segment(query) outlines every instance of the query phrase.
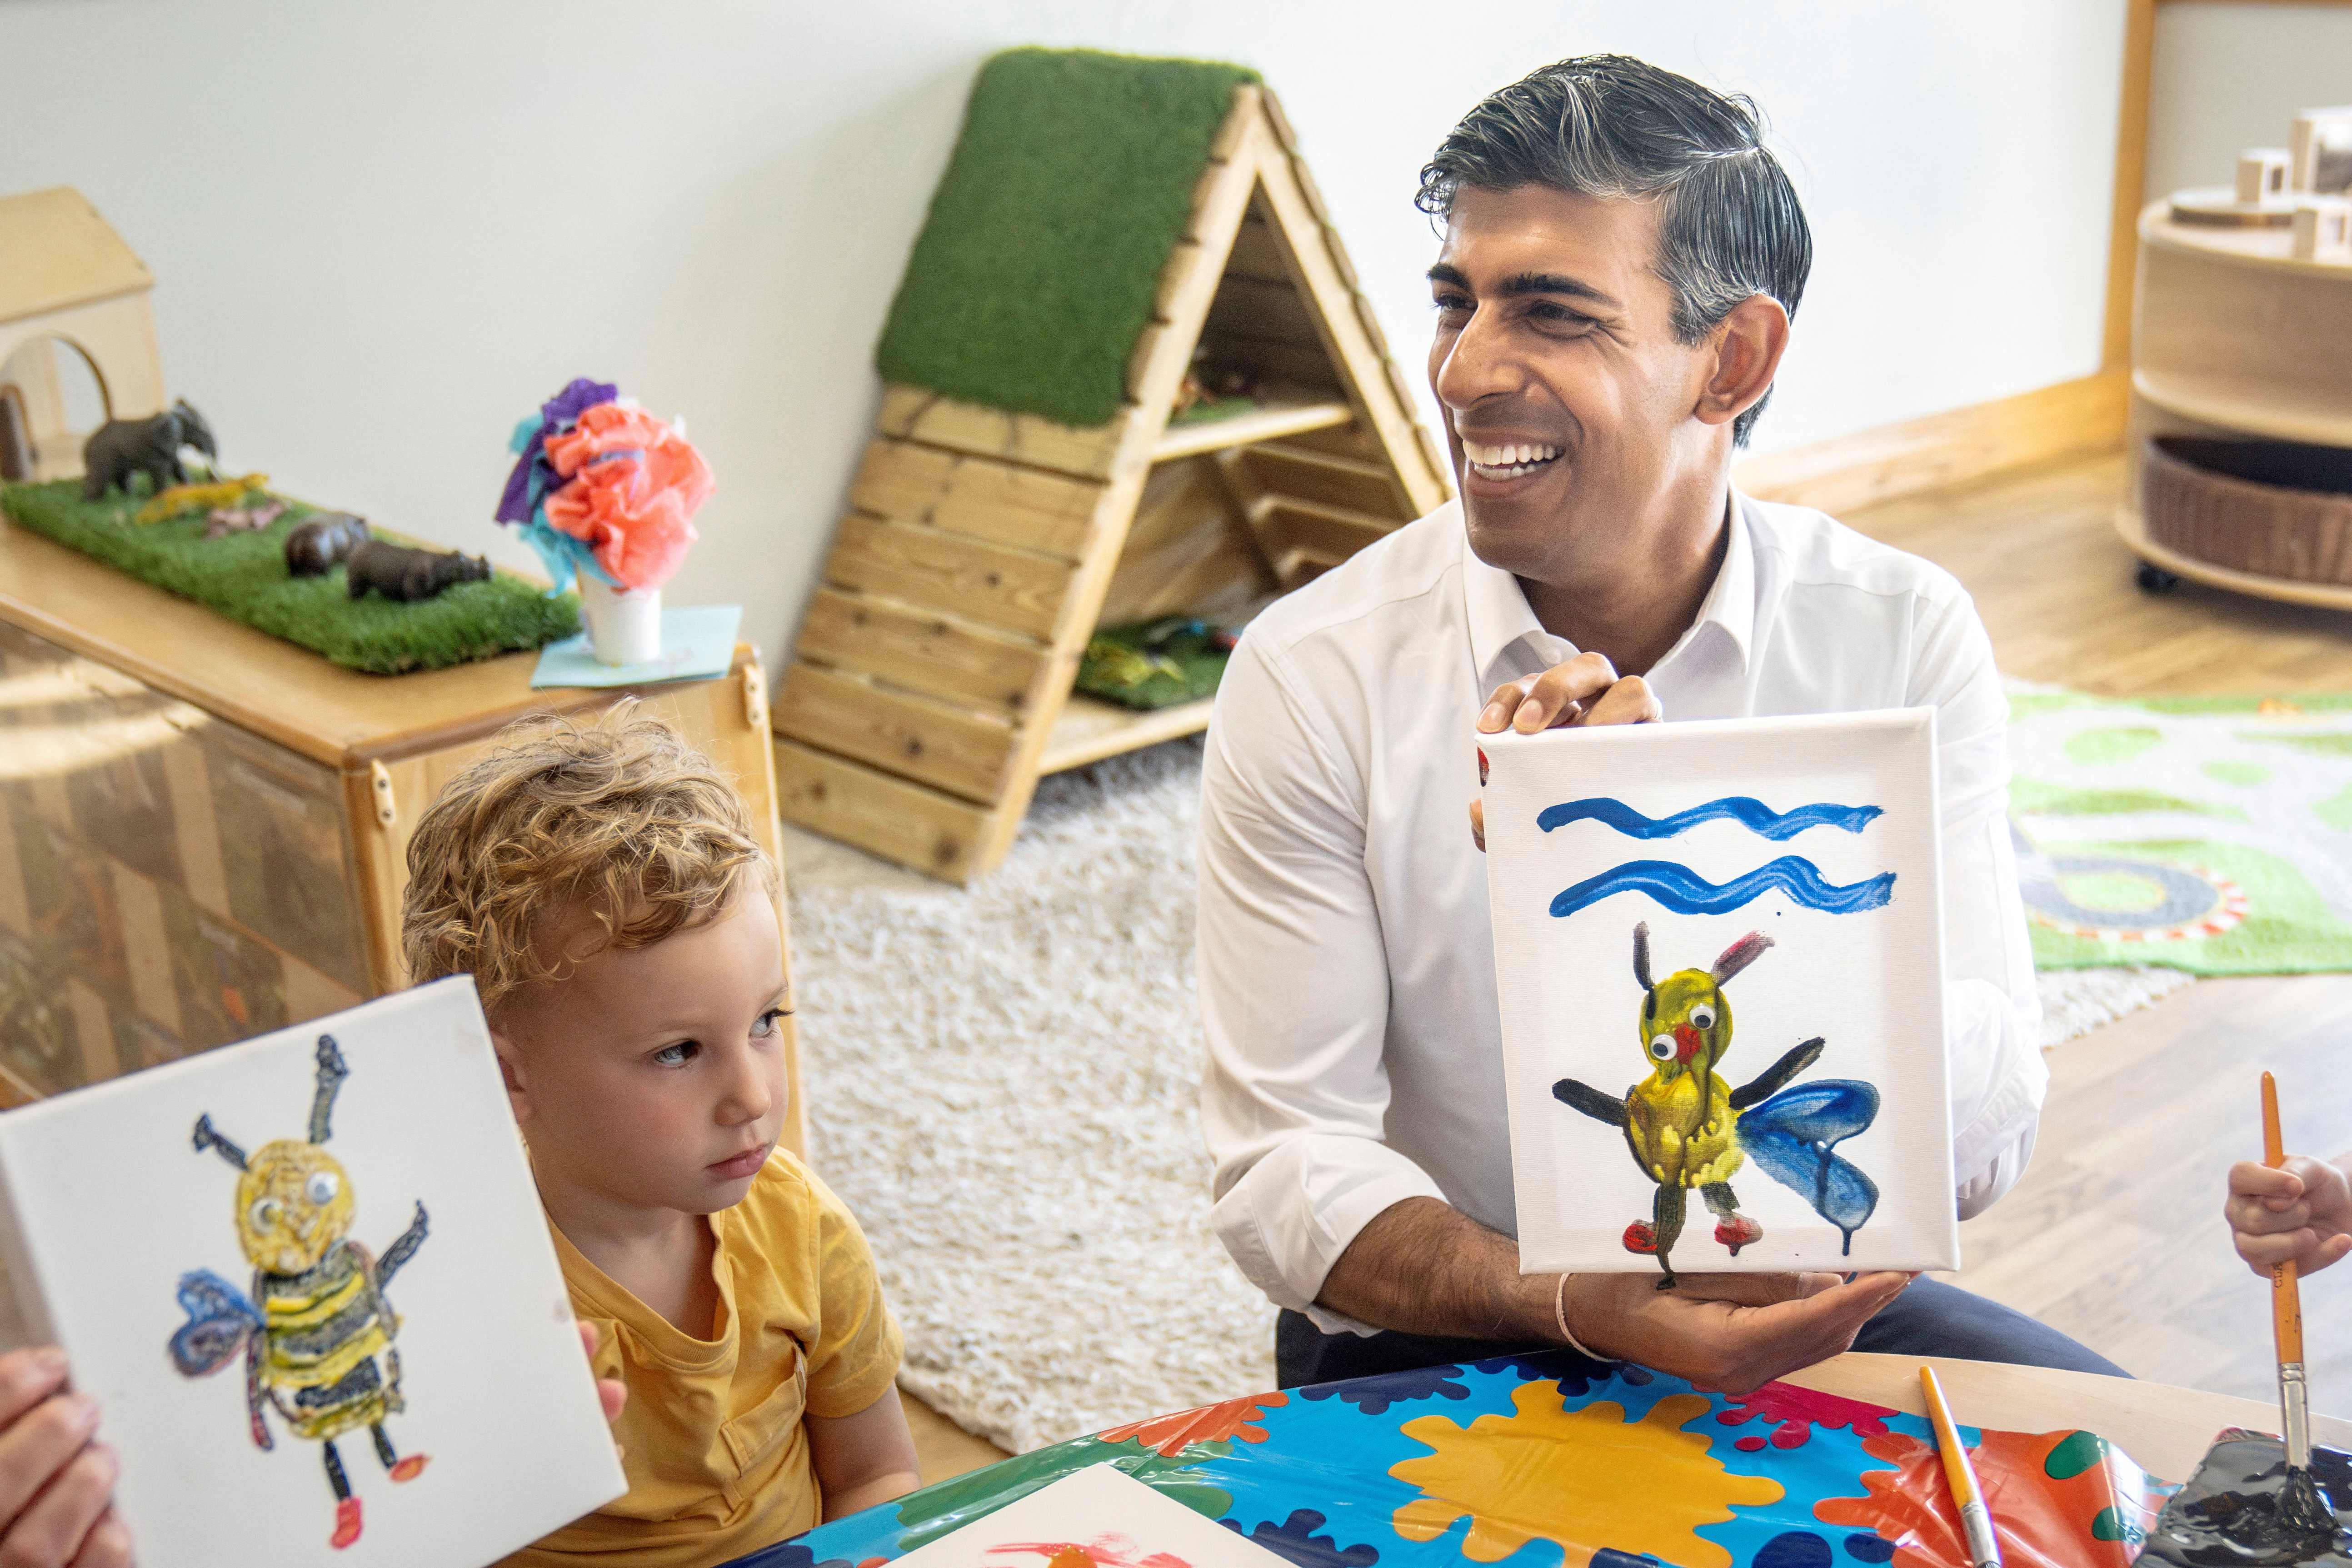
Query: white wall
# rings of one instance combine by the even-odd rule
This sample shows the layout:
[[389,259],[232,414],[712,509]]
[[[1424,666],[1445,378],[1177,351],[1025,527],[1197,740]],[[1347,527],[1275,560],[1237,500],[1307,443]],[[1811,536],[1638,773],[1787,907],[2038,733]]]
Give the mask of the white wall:
[[814,5],[803,0],[566,1],[0,0],[0,192],[78,185],[153,268],[167,379],[212,417],[228,461],[394,526],[527,566],[530,556],[490,522],[512,424],[575,373],[612,378],[661,413],[684,412],[720,480],[672,602],[740,600],[772,668],[798,616],[868,426],[877,389],[870,350],[982,56],[1028,42],[1228,58],[1259,67],[1282,97],[1393,342],[1412,356],[1429,333],[1423,274],[1436,243],[1410,202],[1418,167],[1453,121],[1486,92],[1556,57],[1605,48],[1629,52],[1760,100],[1815,226],[1819,258],[1779,395],[1757,437],[1764,451],[2043,385],[2095,367],[2122,27],[2122,0],[1979,0],[1968,5],[1806,0],[1299,5],[1279,0],[980,0]]
[[2153,61],[2146,197],[2150,200],[2183,187],[2231,184],[2237,154],[2249,147],[2286,147],[2291,118],[2301,108],[2352,103],[2352,6],[2177,1],[2158,7]]

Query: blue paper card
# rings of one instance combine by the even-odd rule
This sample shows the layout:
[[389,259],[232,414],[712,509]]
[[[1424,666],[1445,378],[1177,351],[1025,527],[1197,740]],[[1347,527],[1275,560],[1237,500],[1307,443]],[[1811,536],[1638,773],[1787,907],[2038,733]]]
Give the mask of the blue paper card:
[[741,613],[740,605],[663,609],[660,656],[652,661],[626,666],[607,666],[595,659],[586,631],[544,647],[530,684],[533,688],[601,688],[709,678],[723,675],[730,668]]

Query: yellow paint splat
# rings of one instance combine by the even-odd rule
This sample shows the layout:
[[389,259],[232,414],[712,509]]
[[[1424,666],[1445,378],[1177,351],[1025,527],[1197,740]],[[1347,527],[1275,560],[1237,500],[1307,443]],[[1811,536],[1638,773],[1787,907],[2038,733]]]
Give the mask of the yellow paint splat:
[[1514,1415],[1482,1415],[1465,1428],[1442,1415],[1419,1417],[1402,1426],[1401,1431],[1436,1452],[1398,1463],[1389,1472],[1424,1494],[1396,1510],[1392,1526],[1406,1539],[1425,1542],[1442,1534],[1466,1512],[1472,1518],[1462,1552],[1475,1563],[1496,1563],[1538,1537],[1561,1545],[1568,1568],[1580,1568],[1600,1547],[1654,1555],[1689,1568],[1728,1568],[1729,1551],[1694,1533],[1697,1526],[1731,1521],[1734,1506],[1759,1506],[1781,1500],[1785,1489],[1767,1479],[1730,1474],[1709,1453],[1711,1436],[1678,1428],[1712,1406],[1696,1394],[1666,1395],[1638,1423],[1626,1423],[1622,1405],[1603,1400],[1572,1412],[1565,1409],[1555,1381],[1536,1381],[1514,1390]]

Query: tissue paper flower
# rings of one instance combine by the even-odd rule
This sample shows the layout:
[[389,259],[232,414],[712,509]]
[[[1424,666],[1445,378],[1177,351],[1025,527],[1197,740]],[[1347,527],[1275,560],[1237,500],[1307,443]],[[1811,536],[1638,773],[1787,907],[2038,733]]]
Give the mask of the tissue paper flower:
[[696,536],[689,519],[715,488],[708,466],[679,431],[618,395],[614,384],[577,378],[517,426],[509,445],[517,457],[495,516],[516,525],[540,555],[558,593],[571,585],[576,574],[624,589],[655,587],[673,574]]
[[657,586],[674,574],[696,536],[689,519],[714,489],[713,480],[704,458],[675,428],[638,408],[608,402],[584,410],[570,430],[548,437],[543,445],[550,464],[566,482],[545,499],[545,518],[559,531],[587,543],[605,574],[625,589]]

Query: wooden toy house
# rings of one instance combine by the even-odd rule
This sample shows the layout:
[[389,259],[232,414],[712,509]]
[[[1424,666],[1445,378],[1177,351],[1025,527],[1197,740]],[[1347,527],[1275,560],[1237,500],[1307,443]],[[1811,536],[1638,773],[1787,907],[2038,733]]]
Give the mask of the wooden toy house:
[[[1232,87],[1181,210],[1181,230],[1160,252],[1108,419],[1078,425],[893,380],[887,331],[880,415],[773,705],[780,805],[788,819],[933,875],[961,883],[996,864],[1009,847],[1040,776],[1204,729],[1213,700],[1142,712],[1072,693],[1074,672],[1097,629],[1182,613],[1233,622],[1448,499],[1448,463],[1424,429],[1273,93],[1249,80]],[[1206,419],[1181,405],[1197,384],[1250,386],[1245,411]],[[1046,137],[1066,130],[1032,90],[1013,135]],[[956,216],[943,186],[916,258]],[[1029,243],[1048,247],[1063,239],[1043,224]],[[957,157],[982,134],[977,106]]]
[[95,376],[106,418],[140,418],[163,411],[165,398],[149,298],[153,279],[144,264],[78,191],[61,186],[0,199],[0,480],[52,479],[79,473],[84,432],[69,429],[58,354],[77,353]]

